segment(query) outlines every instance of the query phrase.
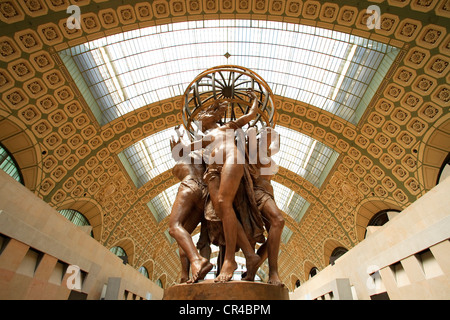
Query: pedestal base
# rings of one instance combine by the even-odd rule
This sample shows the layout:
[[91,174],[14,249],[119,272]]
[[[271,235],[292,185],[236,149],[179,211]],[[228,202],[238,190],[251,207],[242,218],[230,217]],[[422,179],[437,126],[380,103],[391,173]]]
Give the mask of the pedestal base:
[[288,288],[263,283],[243,281],[231,281],[224,283],[215,283],[214,280],[206,280],[201,282],[192,284],[181,284],[170,287],[164,292],[163,300],[289,300]]

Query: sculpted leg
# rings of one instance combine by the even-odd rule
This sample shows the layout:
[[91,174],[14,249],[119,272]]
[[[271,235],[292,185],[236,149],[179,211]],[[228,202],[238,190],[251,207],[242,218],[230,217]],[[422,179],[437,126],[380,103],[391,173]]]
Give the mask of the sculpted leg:
[[[223,264],[220,274],[216,279],[217,282],[223,282],[228,281],[232,278],[234,271],[237,267],[234,256],[235,252],[236,244],[241,248],[246,259],[247,276],[244,280],[253,281],[257,270],[260,265],[261,258],[255,253],[254,249],[250,244],[243,228],[236,216],[233,206],[233,201],[240,183],[239,175],[242,177],[243,167],[229,165],[222,169],[222,173],[220,177],[216,177],[208,182],[208,187],[213,205],[216,209],[216,213],[223,222],[225,239],[227,241]],[[230,236],[236,234],[236,239],[232,244]]]
[[284,219],[280,211],[273,200],[268,200],[265,204],[262,211],[263,215],[267,217],[270,221],[270,228],[268,233],[267,244],[267,250],[269,266],[269,279],[268,283],[276,285],[283,285],[279,277],[278,270],[278,256],[281,238],[281,234],[284,226]]
[[246,276],[242,278],[242,280],[249,281],[254,281],[254,278],[259,267],[262,262],[261,257],[257,254],[255,252],[254,248],[250,244],[242,226],[238,221],[238,234],[237,243],[243,252],[246,260]]
[[186,255],[183,249],[179,246],[179,251],[181,266],[181,272],[180,283],[186,283],[189,279],[189,275],[190,265],[189,260]]
[[237,241],[238,221],[233,206],[233,201],[239,186],[241,178],[243,174],[243,165],[229,164],[225,163],[222,168],[220,179],[217,177],[208,182],[208,186],[212,202],[216,213],[222,222],[226,245],[224,260],[220,273],[215,280],[217,282],[225,282],[230,281],[237,266],[234,255]]
[[196,282],[201,272],[210,264],[208,260],[201,256],[198,252],[192,240],[191,234],[184,228],[188,224],[195,225],[194,228],[199,223],[201,218],[194,215],[192,213],[196,212],[195,205],[198,204],[198,197],[188,189],[181,189],[178,193],[174,203],[170,217],[169,226],[169,233],[175,239],[186,255],[190,262],[192,277],[193,278],[187,282]]
[[[201,227],[200,236],[199,240],[197,244],[197,248],[201,256],[205,258],[208,262],[207,264],[204,264],[204,266],[201,270],[198,277],[198,280],[203,280],[208,273],[213,267],[213,265],[208,261],[210,261],[211,251],[210,242],[209,238],[206,223],[206,219],[202,218],[201,223]],[[202,217],[204,212],[201,212]]]
[[209,260],[210,260],[211,250],[206,228],[205,224],[206,222],[204,218],[203,206],[197,207],[198,203],[196,203],[193,210],[190,215],[186,222],[184,223],[184,227],[189,234],[193,232],[199,223],[202,223],[201,230],[200,238],[196,248],[197,248],[201,258],[199,261],[194,261],[194,263],[200,262],[200,270],[196,273],[192,272],[192,278],[186,282],[191,283],[195,282],[199,280],[203,280],[207,274],[213,267]]

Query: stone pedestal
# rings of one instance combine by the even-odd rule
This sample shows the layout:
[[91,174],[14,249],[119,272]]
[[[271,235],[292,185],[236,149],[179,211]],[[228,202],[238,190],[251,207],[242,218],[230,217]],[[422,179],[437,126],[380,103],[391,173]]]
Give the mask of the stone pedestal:
[[231,281],[224,283],[215,283],[214,280],[207,280],[192,284],[181,284],[170,287],[164,291],[163,300],[289,300],[288,288],[258,282],[236,281]]

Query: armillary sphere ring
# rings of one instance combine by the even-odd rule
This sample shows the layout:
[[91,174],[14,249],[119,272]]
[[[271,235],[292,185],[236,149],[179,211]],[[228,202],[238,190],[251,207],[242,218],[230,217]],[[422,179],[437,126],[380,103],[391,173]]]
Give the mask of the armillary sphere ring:
[[273,102],[273,95],[272,91],[266,82],[257,74],[251,70],[240,66],[230,65],[223,65],[208,69],[199,74],[189,85],[186,90],[183,97],[182,120],[185,128],[193,138],[196,130],[193,126],[196,121],[196,117],[198,113],[217,101],[229,101],[229,107],[221,121],[223,124],[228,121],[235,120],[240,116],[248,113],[252,102],[246,93],[249,89],[253,90],[257,95],[259,104],[258,109],[258,116],[242,129],[247,130],[251,127],[255,127],[259,131],[264,127],[274,127],[274,114],[275,110]]

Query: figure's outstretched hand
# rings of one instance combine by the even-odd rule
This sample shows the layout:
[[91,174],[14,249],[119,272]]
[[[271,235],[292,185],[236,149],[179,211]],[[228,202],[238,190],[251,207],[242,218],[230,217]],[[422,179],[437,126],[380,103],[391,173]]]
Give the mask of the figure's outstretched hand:
[[257,97],[256,92],[252,89],[247,89],[247,92],[246,92],[249,97],[253,99],[257,99]]
[[249,99],[253,99],[253,102],[248,114],[250,115],[254,115],[257,114],[258,110],[259,101],[257,95],[255,91],[251,89],[248,89],[247,91],[247,95],[251,98]]

